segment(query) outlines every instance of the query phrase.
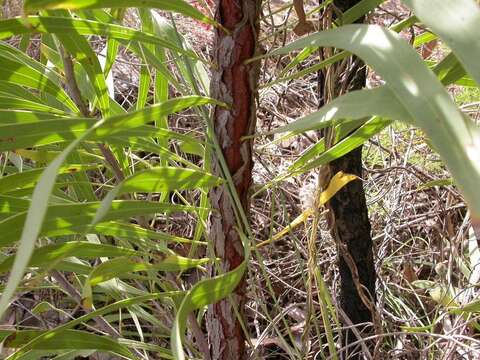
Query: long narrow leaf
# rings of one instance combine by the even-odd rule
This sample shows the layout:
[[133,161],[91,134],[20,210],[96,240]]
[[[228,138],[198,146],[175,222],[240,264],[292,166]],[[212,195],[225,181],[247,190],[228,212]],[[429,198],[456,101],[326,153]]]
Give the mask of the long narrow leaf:
[[442,157],[458,183],[471,209],[473,217],[480,218],[480,193],[476,190],[480,179],[480,162],[478,156],[480,152],[480,136],[478,128],[474,126],[473,122],[465,118],[435,75],[425,66],[422,60],[409,44],[395,33],[379,26],[371,25],[349,25],[341,28],[322,32],[305,37],[271,53],[271,55],[283,54],[310,46],[331,46],[344,49],[359,56],[381,75],[398,100],[410,114],[416,125],[422,128],[431,140],[434,147]]
[[24,4],[24,8],[27,13],[33,13],[39,10],[46,9],[68,9],[72,10],[106,8],[118,8],[139,7],[154,8],[166,11],[176,12],[203,22],[216,26],[219,26],[215,21],[209,18],[188,3],[182,0],[144,0],[140,1],[134,0],[79,0],[75,1],[67,0],[26,0]]
[[[44,354],[58,353],[62,350],[86,350],[90,349],[112,353],[127,359],[135,359],[134,355],[126,347],[110,337],[102,336],[87,332],[68,329],[70,330],[63,330],[62,333],[52,333],[42,341],[33,346],[33,349],[40,350],[44,350]],[[31,330],[26,330],[24,331],[12,331],[8,338],[4,341],[3,345],[8,348],[18,348],[46,332]],[[11,356],[6,359],[12,360],[21,358],[16,356]]]
[[[101,205],[100,201],[92,203],[79,203],[56,205],[49,206],[45,214],[42,228],[38,231],[38,235],[58,236],[67,234],[80,233],[87,231]],[[190,206],[185,206],[144,201],[122,200],[115,200],[110,209],[106,214],[103,220],[104,222],[157,213],[195,212],[203,209]],[[16,214],[4,220],[0,221],[0,229],[2,236],[0,239],[0,247],[9,245],[17,241],[22,229],[22,225],[25,221],[26,215],[25,211]],[[35,199],[33,198],[29,209],[32,209]],[[36,189],[43,183],[39,182]]]
[[143,32],[134,30],[120,25],[105,23],[89,20],[69,18],[57,16],[29,16],[24,19],[17,18],[0,20],[0,39],[6,39],[16,35],[32,33],[59,34],[93,35],[106,36],[113,39],[147,43],[154,44],[171,49],[188,56],[197,57],[193,53],[182,50],[168,41]]
[[460,60],[469,74],[475,79],[478,85],[480,85],[480,67],[478,63],[480,56],[480,39],[478,35],[478,25],[480,22],[480,9],[478,3],[473,0],[457,0],[453,1],[437,0],[424,1],[420,0],[404,0],[403,2],[412,9],[417,17],[437,34],[441,37],[444,42],[449,46]]

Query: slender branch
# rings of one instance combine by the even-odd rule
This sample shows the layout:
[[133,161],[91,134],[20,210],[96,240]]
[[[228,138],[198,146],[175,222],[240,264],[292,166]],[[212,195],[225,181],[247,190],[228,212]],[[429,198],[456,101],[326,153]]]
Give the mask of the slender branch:
[[[66,79],[66,85],[73,100],[79,109],[82,115],[86,117],[91,117],[88,107],[82,98],[81,93],[76,80],[75,75],[73,62],[71,56],[60,46],[60,50],[64,66],[64,71]],[[106,161],[110,166],[118,182],[124,180],[125,176],[116,157],[106,145],[102,144],[97,144]]]
[[[61,272],[54,270],[51,274],[59,286],[73,299],[87,312],[92,311],[89,309],[84,307],[82,303],[82,297],[78,290],[69,282]],[[104,331],[110,335],[116,337],[120,337],[119,332],[114,328],[113,328],[111,324],[106,321],[103,317],[100,316],[95,318],[96,324]]]
[[69,91],[69,93],[75,103],[83,116],[88,117],[90,116],[89,110],[87,105],[83,101],[80,90],[75,77],[74,68],[73,62],[71,57],[60,45],[59,49],[62,56],[63,63],[64,67],[64,71],[66,79],[66,85]]
[[294,6],[299,22],[295,28],[293,30],[296,35],[301,36],[302,36],[310,32],[314,31],[314,27],[312,23],[308,21],[307,20],[306,14],[304,8],[304,4],[303,0],[294,0]]
[[113,172],[118,182],[124,181],[125,177],[123,170],[122,170],[118,161],[113,153],[110,148],[109,148],[104,144],[98,144],[98,146],[107,163],[111,166]]

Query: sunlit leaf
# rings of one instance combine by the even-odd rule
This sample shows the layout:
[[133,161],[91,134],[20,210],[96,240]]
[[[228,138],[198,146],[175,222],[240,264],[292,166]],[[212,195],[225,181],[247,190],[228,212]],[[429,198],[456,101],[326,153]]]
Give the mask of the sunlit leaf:
[[36,11],[44,9],[69,9],[73,10],[84,9],[109,8],[143,7],[150,8],[154,8],[166,11],[176,12],[184,15],[212,25],[217,25],[217,23],[203,14],[198,10],[183,0],[142,0],[141,2],[134,0],[49,0],[26,0],[24,4],[24,8],[27,13],[33,13]]

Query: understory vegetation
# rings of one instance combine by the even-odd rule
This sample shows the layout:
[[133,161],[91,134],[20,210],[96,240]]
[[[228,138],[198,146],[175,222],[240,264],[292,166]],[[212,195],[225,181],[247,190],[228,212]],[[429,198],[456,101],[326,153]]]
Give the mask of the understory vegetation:
[[0,357],[9,359],[480,359],[480,87],[480,8],[477,0],[62,0],[3,0],[0,27]]

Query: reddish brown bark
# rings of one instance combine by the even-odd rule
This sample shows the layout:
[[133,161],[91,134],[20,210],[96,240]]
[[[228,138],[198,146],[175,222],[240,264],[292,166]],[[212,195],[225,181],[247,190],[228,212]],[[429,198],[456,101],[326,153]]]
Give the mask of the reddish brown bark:
[[[231,105],[230,109],[217,107],[214,112],[214,129],[243,208],[248,214],[248,192],[251,182],[252,167],[251,142],[241,140],[244,136],[252,134],[255,127],[255,89],[257,81],[257,65],[245,65],[244,61],[254,56],[256,49],[260,0],[217,0],[216,19],[231,33],[229,34],[217,29],[213,59],[218,68],[212,73],[211,92],[212,97]],[[212,359],[245,359],[245,338],[240,323],[235,315],[234,306],[242,317],[245,300],[245,280],[236,289],[232,301],[226,299],[210,306],[207,318],[208,335]],[[209,220],[209,235],[217,256],[221,259],[222,272],[229,271],[237,267],[244,259],[244,252],[241,239],[236,229],[238,226],[231,198],[226,187],[219,187],[210,191],[210,201],[214,210]],[[215,173],[221,173],[218,161],[214,157],[213,164]]]

